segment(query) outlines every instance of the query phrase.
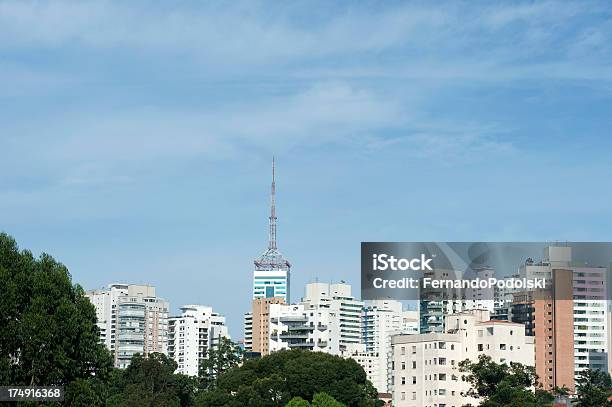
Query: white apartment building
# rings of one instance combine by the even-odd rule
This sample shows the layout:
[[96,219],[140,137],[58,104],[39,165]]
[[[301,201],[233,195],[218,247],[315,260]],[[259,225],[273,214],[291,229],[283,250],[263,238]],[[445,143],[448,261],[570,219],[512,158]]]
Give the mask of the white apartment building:
[[[609,350],[608,355],[608,373],[612,375],[612,352],[609,351],[612,350],[612,304],[609,300],[608,302],[608,313],[607,317],[608,321],[608,333],[607,337],[608,349]],[[607,283],[610,284],[610,282]],[[610,295],[610,293],[607,294]]]
[[314,316],[319,314],[323,315],[329,311],[328,320],[329,337],[332,341],[337,339],[338,343],[337,351],[334,344],[328,353],[339,354],[352,350],[353,345],[361,343],[361,313],[364,303],[352,296],[350,285],[345,283],[332,284],[315,282],[307,284],[305,295],[301,302]]
[[405,316],[401,302],[393,300],[376,300],[367,302],[362,311],[362,340],[365,346],[365,353],[356,352],[353,358],[366,364],[362,365],[368,374],[368,378],[373,384],[379,393],[386,393],[390,391],[391,341],[392,335],[402,333],[404,329]]
[[381,364],[382,360],[379,356],[379,354],[374,352],[369,352],[365,350],[365,344],[358,345],[353,345],[350,350],[346,352],[343,356],[353,359],[363,368],[367,376],[379,393],[387,393],[387,379],[389,376],[390,371],[386,366]]
[[[325,352],[336,355],[344,355],[353,351],[361,342],[361,311],[364,303],[355,299],[351,293],[351,286],[344,283],[335,284],[319,283],[307,284],[305,296],[299,304],[271,304],[269,319],[269,344],[271,352],[282,349],[293,348],[299,348]],[[251,323],[245,315],[245,347],[247,342],[247,326]]]
[[[608,341],[609,330],[607,318],[606,284],[607,268],[599,267],[574,267],[573,271],[574,317],[574,366],[576,374],[584,370],[593,369],[608,371],[608,354],[609,350]],[[602,290],[597,292],[593,290]]]
[[156,297],[155,287],[146,285],[122,284],[111,284],[105,289],[88,291],[86,294],[96,309],[97,323],[101,333],[100,339],[112,353],[115,367],[124,368],[128,366],[133,355],[137,353],[147,355],[154,352],[167,354],[168,322],[169,303],[162,299]]
[[230,338],[225,317],[213,311],[212,307],[200,305],[186,305],[180,308],[182,315],[169,318],[168,325],[168,356],[178,364],[176,372],[190,376],[198,376],[201,361],[207,358],[208,350],[216,347],[221,337]]
[[243,347],[246,353],[252,351],[252,347],[253,325],[253,315],[252,311],[243,314]]
[[306,313],[303,305],[275,304],[271,304],[269,315],[269,351],[273,352],[284,349],[291,349],[296,348],[308,350],[321,350],[321,342],[317,347],[314,338],[314,334],[316,327],[313,318],[309,318],[308,313]]
[[460,395],[469,389],[469,385],[464,380],[457,364],[466,359],[477,361],[479,355],[488,355],[497,363],[517,362],[530,366],[534,365],[534,349],[533,338],[525,336],[525,330],[522,324],[490,320],[489,310],[472,310],[446,316],[446,332],[436,332],[413,335],[397,335],[392,338],[393,361],[393,405],[399,407],[460,407],[467,403],[476,405],[476,401]]
[[403,310],[402,313],[402,324],[401,333],[412,334],[416,334],[420,333],[420,325],[419,310]]
[[520,278],[543,278],[551,281],[552,271],[555,268],[572,270],[573,275],[574,325],[574,369],[576,378],[580,371],[591,368],[608,372],[608,354],[609,350],[608,337],[609,328],[608,319],[608,305],[606,298],[608,267],[594,267],[577,264],[572,261],[572,248],[568,246],[552,246],[545,248],[542,261],[536,263],[531,260],[526,261],[519,269]]

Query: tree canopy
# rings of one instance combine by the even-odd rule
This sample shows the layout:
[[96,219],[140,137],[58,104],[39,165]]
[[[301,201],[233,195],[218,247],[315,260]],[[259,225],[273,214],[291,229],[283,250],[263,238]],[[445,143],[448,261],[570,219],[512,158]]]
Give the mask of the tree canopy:
[[464,394],[482,401],[477,406],[484,407],[538,407],[551,406],[554,398],[550,393],[541,390],[531,391],[537,384],[537,377],[535,373],[535,368],[518,363],[502,364],[495,363],[489,356],[481,355],[476,363],[466,359],[459,364],[461,372],[466,373],[465,379],[472,387]]
[[106,406],[113,407],[126,407],[138,405],[144,407],[187,407],[192,405],[195,392],[197,388],[197,379],[174,373],[178,364],[161,353],[152,353],[146,358],[139,354],[134,355],[128,367],[117,374],[112,384],[112,390]]
[[612,396],[612,382],[610,376],[607,372],[603,372],[599,370],[588,369],[581,372],[578,377],[576,388],[577,398],[576,407],[612,407],[612,401],[607,400]]
[[210,391],[199,394],[197,398],[197,406],[255,406],[268,407],[285,406],[293,397],[300,397],[304,400],[313,400],[315,394],[324,392],[339,402],[349,407],[374,406],[376,398],[376,392],[362,368],[353,359],[346,359],[324,353],[298,350],[282,350],[259,359],[248,360],[240,367],[229,370],[218,377],[215,388]]
[[0,233],[0,281],[2,288],[0,299],[0,385],[64,385],[78,381],[82,384],[89,379],[106,379],[112,367],[109,351],[99,342],[99,335],[94,307],[85,296],[82,287],[72,284],[70,275],[65,266],[55,261],[50,255],[43,254],[37,259],[28,251],[19,251],[16,241],[4,233]]
[[225,337],[220,337],[218,345],[207,350],[207,358],[200,362],[199,378],[201,383],[204,388],[208,388],[214,385],[216,378],[230,369],[237,366],[242,360],[244,351],[229,339]]
[[326,393],[322,392],[314,395],[312,403],[310,403],[299,396],[293,397],[285,407],[345,407],[345,405],[337,401],[332,397]]

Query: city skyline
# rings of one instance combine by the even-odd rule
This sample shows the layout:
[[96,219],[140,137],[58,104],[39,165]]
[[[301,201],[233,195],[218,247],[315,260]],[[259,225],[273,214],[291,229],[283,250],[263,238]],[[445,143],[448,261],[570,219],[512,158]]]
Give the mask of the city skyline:
[[[141,2],[119,3],[3,1],[0,5],[0,218],[0,228],[36,254],[44,250],[67,265],[75,281],[90,290],[116,281],[154,284],[176,314],[182,304],[208,304],[227,317],[233,338],[240,338],[242,313],[250,307],[253,259],[262,249],[267,229],[269,160],[276,155],[282,228],[278,230],[284,253],[292,262],[293,299],[303,296],[301,290],[309,280],[347,281],[358,289],[360,241],[503,241],[608,240],[612,219],[612,191],[600,182],[612,169],[608,155],[611,97],[610,5],[605,2],[586,2],[493,4],[480,2],[432,8],[419,3],[284,5],[269,10],[261,3],[238,2],[226,7],[185,2],[178,8]],[[238,293],[232,302],[226,300],[227,290]]]

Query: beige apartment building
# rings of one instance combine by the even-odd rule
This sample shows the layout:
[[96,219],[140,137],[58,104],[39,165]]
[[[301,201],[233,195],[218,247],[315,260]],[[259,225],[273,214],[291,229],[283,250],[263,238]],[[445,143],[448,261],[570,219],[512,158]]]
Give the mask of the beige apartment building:
[[534,347],[533,338],[525,336],[525,330],[522,324],[500,321],[490,320],[490,312],[486,310],[472,310],[446,316],[446,331],[412,335],[397,335],[392,338],[393,405],[399,407],[460,407],[470,402],[477,405],[475,401],[460,394],[470,389],[468,383],[462,380],[462,374],[459,370],[459,363],[466,359],[476,361],[480,355],[488,355],[497,363],[517,362],[530,366],[534,366]]
[[280,297],[271,297],[269,298],[257,298],[252,301],[252,317],[251,327],[252,325],[251,338],[252,343],[250,351],[259,353],[263,356],[270,354],[270,304],[285,304],[285,299]]

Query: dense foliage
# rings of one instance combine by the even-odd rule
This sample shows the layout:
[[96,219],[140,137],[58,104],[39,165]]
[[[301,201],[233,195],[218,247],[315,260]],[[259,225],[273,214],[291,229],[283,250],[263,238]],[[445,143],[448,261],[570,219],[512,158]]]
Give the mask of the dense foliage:
[[576,387],[577,398],[576,407],[612,407],[612,402],[608,399],[612,397],[612,381],[608,373],[597,370],[586,370],[581,372],[577,380]]
[[326,393],[322,392],[314,395],[313,399],[311,403],[298,396],[294,397],[285,407],[345,407],[345,405],[339,402]]
[[535,368],[518,363],[502,364],[495,363],[490,357],[481,355],[477,362],[466,360],[460,363],[460,371],[464,373],[465,380],[472,386],[466,395],[478,399],[480,407],[537,407],[552,406],[553,397],[550,393],[540,390],[532,391],[537,385],[537,377],[535,373]]
[[248,360],[242,366],[229,370],[218,377],[214,388],[197,396],[197,404],[204,406],[257,406],[266,407],[285,406],[293,397],[300,397],[305,400],[312,400],[316,393],[324,392],[339,402],[349,407],[375,406],[376,391],[368,380],[364,371],[354,360],[342,358],[323,353],[297,350],[283,350],[259,359]]
[[74,382],[79,386],[91,379],[105,380],[111,371],[111,359],[109,353],[99,341],[99,333],[96,323],[95,309],[85,296],[82,287],[71,284],[71,278],[66,267],[54,260],[51,256],[44,254],[37,259],[28,251],[20,252],[14,239],[5,234],[0,234],[0,285],[2,291],[0,297],[0,385],[67,385]]
[[207,389],[213,387],[217,378],[232,368],[238,366],[243,357],[243,350],[229,339],[221,336],[216,348],[210,349],[207,353],[207,358],[200,363],[200,367],[199,376],[202,387]]

